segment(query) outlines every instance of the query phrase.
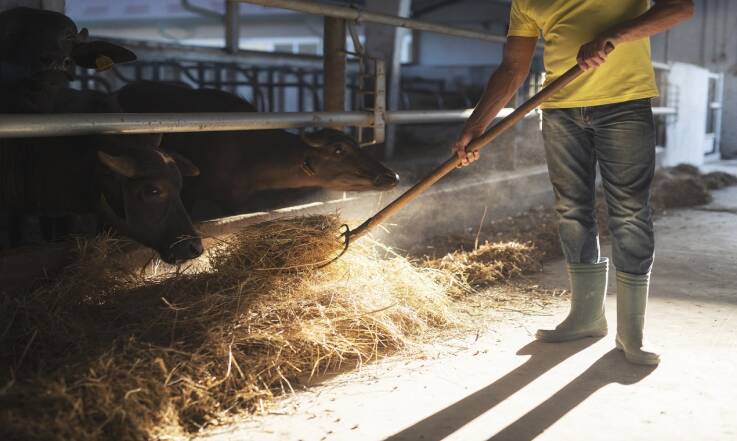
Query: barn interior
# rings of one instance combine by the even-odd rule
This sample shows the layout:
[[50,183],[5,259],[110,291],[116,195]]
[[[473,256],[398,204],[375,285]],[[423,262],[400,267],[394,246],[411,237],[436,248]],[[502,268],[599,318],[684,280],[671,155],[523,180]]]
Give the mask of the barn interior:
[[[511,124],[487,140],[478,162],[459,169],[451,148],[502,60],[512,0],[0,0],[0,195],[0,439],[362,440],[660,440],[737,438],[735,327],[737,238],[737,6],[729,0],[695,0],[691,19],[649,38],[658,96],[652,99],[656,168],[652,191],[656,248],[646,325],[648,336],[663,353],[659,366],[631,365],[615,347],[616,280],[610,273],[605,303],[610,335],[556,344],[539,342],[534,333],[566,315],[571,296],[543,140],[539,93],[546,91],[543,43],[537,44],[528,77],[491,124]],[[604,192],[598,179],[595,212],[603,256],[613,255]],[[70,57],[56,60],[43,42],[60,34],[73,47]],[[28,91],[20,60],[51,65]],[[435,172],[437,180],[414,193]],[[399,200],[397,210],[380,217]]]

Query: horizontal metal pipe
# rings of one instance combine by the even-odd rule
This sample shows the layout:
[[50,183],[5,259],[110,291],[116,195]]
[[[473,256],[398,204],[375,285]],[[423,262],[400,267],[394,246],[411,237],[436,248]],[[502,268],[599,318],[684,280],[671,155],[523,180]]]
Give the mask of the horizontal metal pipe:
[[[289,112],[287,113],[180,113],[96,114],[16,114],[0,115],[0,138],[23,137],[64,136],[102,134],[165,133],[180,132],[225,131],[301,128],[302,127],[324,127],[337,124],[346,126],[369,127],[374,126],[374,114],[366,112],[328,112],[306,113]],[[406,124],[452,122],[465,121],[474,109],[461,109],[459,110],[401,111],[385,112],[385,123],[396,124]],[[504,108],[497,117],[507,116],[513,109]]]
[[[427,124],[449,122],[463,122],[469,118],[474,109],[469,109],[452,110],[400,111],[386,112],[384,121],[388,124]],[[653,107],[653,115],[665,115],[676,114],[677,110],[672,107]],[[496,118],[504,118],[513,112],[514,108],[504,108],[497,114]],[[525,119],[539,115],[539,110],[535,110],[525,115]]]
[[145,113],[135,114],[46,114],[0,115],[0,138],[16,138],[102,134],[122,134],[155,133],[279,129],[309,127],[325,127],[338,125],[368,127],[373,126],[373,114],[366,112],[324,112],[306,113],[292,112],[288,113],[200,113],[166,114]]
[[[307,113],[289,112],[287,113],[189,113],[173,114],[151,113],[129,114],[0,114],[0,138],[16,138],[105,134],[161,133],[279,129],[310,127],[327,127],[337,125],[363,127],[371,127],[374,123],[374,114],[366,112],[325,112]],[[448,110],[391,111],[384,114],[385,124],[422,124],[464,122],[471,114],[473,109]],[[663,115],[676,114],[676,109],[671,107],[653,107],[654,115]],[[497,119],[508,115],[515,109],[505,108],[498,113]],[[537,116],[537,111],[527,113],[526,117]]]
[[[447,110],[430,110],[400,111],[386,112],[384,121],[388,124],[426,124],[450,122],[463,122],[469,118],[474,109]],[[671,107],[653,107],[653,113],[656,115],[663,115],[676,114],[677,110]],[[497,114],[496,118],[502,118],[507,116],[513,112],[514,108],[504,108]],[[536,116],[540,113],[537,109],[524,116],[528,118]]]
[[466,38],[505,43],[506,37],[491,34],[487,32],[463,29],[396,16],[371,12],[360,9],[313,1],[297,0],[235,0],[237,1],[269,7],[285,9],[309,14],[333,17],[359,22],[369,22],[423,31],[432,32]]
[[474,109],[461,109],[459,110],[443,110],[435,111],[431,110],[403,111],[386,112],[384,121],[388,124],[417,124],[446,122],[465,121],[471,114]]
[[[387,124],[427,124],[449,122],[462,122],[468,119],[471,115],[474,109],[469,109],[447,110],[427,110],[397,111],[387,112],[385,115],[385,120]],[[504,108],[497,114],[496,118],[502,118],[507,116],[513,112],[514,108]],[[525,117],[529,117],[537,115],[536,110],[527,114]]]

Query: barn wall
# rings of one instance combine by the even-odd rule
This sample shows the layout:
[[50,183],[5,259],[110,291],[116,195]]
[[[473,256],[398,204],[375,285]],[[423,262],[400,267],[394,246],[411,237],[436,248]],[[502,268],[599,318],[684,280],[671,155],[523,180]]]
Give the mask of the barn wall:
[[[455,37],[432,33],[415,33],[416,43],[417,64],[428,66],[472,66],[497,65],[501,59],[502,43],[489,42]],[[418,19],[463,28],[482,30],[494,35],[505,35],[509,11],[509,5],[481,0],[465,0],[436,10],[423,15]]]
[[492,64],[497,64],[501,60],[503,45],[499,43],[453,37],[437,34],[426,33],[420,36],[418,43],[417,56],[417,63],[424,66],[482,66]]

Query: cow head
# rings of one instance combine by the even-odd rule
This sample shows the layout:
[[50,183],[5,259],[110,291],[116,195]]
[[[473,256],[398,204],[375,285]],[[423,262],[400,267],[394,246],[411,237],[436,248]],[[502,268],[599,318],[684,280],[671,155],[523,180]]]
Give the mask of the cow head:
[[101,204],[101,213],[104,220],[121,233],[157,251],[165,262],[174,264],[198,257],[203,251],[201,239],[195,230],[180,198],[182,183],[182,176],[197,176],[200,170],[188,160],[174,153],[166,153],[158,149],[141,149],[137,148],[126,151],[122,154],[113,154],[102,151],[97,152],[98,158],[103,167],[102,178],[103,198]]
[[73,77],[75,65],[103,70],[117,63],[132,61],[137,59],[132,52],[122,47],[102,41],[89,41],[87,29],[78,30],[76,24],[68,17],[58,12],[20,7],[0,12],[0,82],[7,83],[30,80],[37,82],[63,85]]
[[310,147],[306,151],[302,168],[305,173],[318,181],[318,185],[325,188],[342,191],[354,191],[387,190],[395,187],[399,179],[398,175],[362,150],[355,140],[342,132],[331,129],[324,129],[311,133],[305,132],[300,139]]

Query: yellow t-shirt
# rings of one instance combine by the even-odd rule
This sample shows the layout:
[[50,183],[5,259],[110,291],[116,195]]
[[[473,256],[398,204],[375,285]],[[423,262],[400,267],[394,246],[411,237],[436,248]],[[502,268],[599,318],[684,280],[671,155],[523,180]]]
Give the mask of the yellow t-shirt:
[[[542,34],[544,41],[544,62],[546,73],[545,85],[554,80],[576,64],[576,57],[580,47],[613,26],[641,15],[649,9],[649,0],[513,0],[510,17],[509,36],[538,37]],[[565,108],[603,105],[657,96],[658,92],[651,60],[649,38],[644,38],[636,41],[621,43],[609,55],[605,63],[586,72],[553,96],[540,107],[544,108]]]

